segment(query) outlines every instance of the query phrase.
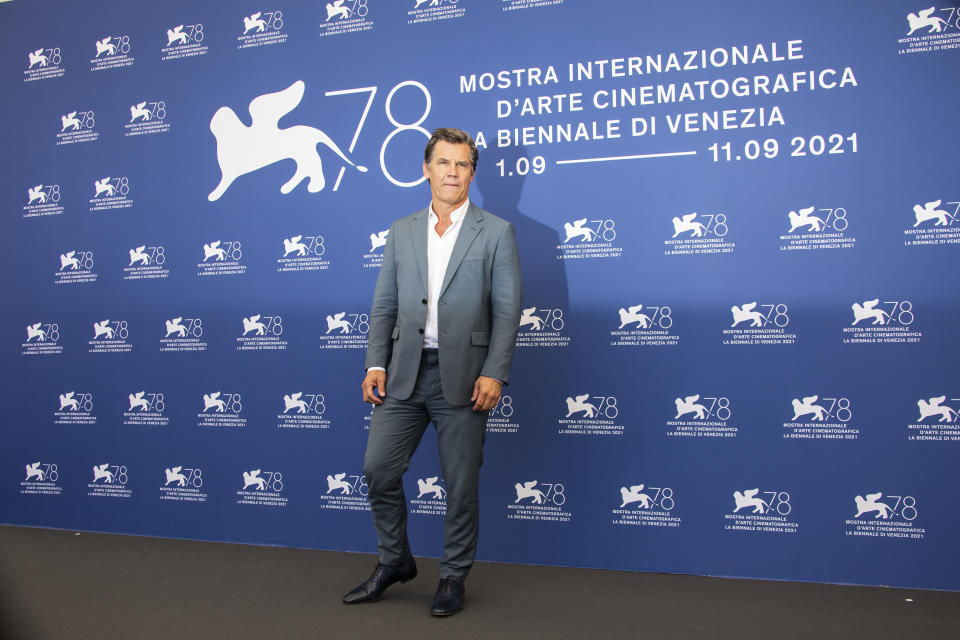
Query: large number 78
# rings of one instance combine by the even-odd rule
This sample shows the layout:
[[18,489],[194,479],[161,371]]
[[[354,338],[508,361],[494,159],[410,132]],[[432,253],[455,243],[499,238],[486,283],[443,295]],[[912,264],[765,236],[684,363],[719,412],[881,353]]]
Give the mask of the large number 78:
[[[385,155],[388,144],[398,133],[409,130],[422,132],[429,140],[430,133],[421,126],[428,116],[431,108],[431,97],[427,88],[418,81],[409,80],[401,82],[394,86],[388,94],[385,103],[385,112],[387,118],[395,127],[384,140],[381,146],[379,155],[380,167],[384,176],[394,185],[405,188],[416,186],[425,180],[424,175],[413,181],[405,182],[397,179],[388,171],[385,161]],[[423,93],[425,101],[424,109],[419,119],[411,123],[399,123],[392,113],[391,106],[392,100],[397,91],[406,86],[411,86],[418,89]],[[333,96],[346,95],[367,92],[369,95],[348,148],[348,152],[352,153],[363,128],[377,92],[376,86],[324,92],[326,96]],[[337,191],[347,167],[341,167],[332,190]]]

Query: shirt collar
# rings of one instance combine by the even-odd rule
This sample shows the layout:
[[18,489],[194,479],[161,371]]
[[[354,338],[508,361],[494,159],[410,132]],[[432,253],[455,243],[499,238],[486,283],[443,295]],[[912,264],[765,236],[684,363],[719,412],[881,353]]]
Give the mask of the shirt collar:
[[[451,213],[451,227],[459,223],[463,219],[470,204],[469,198],[465,200],[463,204]],[[440,219],[434,211],[431,203],[429,206],[429,220],[431,225],[435,224]]]

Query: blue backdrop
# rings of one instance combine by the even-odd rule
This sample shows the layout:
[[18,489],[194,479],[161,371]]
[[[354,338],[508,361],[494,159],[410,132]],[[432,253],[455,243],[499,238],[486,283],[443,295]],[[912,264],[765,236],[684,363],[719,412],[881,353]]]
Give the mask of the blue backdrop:
[[[389,222],[429,202],[419,163],[429,129],[454,125],[473,132],[482,148],[472,198],[515,224],[522,259],[525,308],[511,382],[489,422],[483,475],[480,559],[717,575],[958,589],[957,510],[952,506],[960,441],[956,271],[960,246],[960,183],[956,169],[960,7],[895,0],[881,2],[643,3],[607,0],[368,0],[130,4],[14,1],[0,5],[3,149],[0,269],[3,273],[0,521],[4,523],[369,552],[376,547],[361,469],[369,411],[359,397],[369,304]],[[414,553],[440,554],[444,494],[433,438],[428,434],[406,477]]]

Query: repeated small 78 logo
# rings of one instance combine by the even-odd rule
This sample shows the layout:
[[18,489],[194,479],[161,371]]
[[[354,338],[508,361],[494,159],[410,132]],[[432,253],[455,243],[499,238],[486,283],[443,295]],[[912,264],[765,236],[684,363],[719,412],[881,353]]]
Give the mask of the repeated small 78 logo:
[[167,113],[165,101],[159,100],[157,101],[142,101],[130,106],[131,117],[129,122],[132,123],[139,119],[142,122],[158,121],[162,122],[166,117]]
[[39,461],[25,465],[26,473],[25,482],[34,479],[39,482],[56,482],[59,478],[57,463],[43,463]]
[[174,467],[165,469],[165,484],[162,486],[168,486],[172,484],[178,487],[190,487],[198,489],[203,486],[202,468],[186,468],[182,466],[176,466]]
[[246,490],[252,487],[260,491],[271,491],[275,493],[281,493],[284,487],[282,473],[274,471],[266,471],[259,469],[255,469],[250,471],[244,471],[242,475],[244,484],[242,490]]
[[186,25],[182,24],[174,27],[166,31],[168,41],[166,47],[173,46],[175,42],[178,46],[202,42],[204,38],[203,25],[199,23]]
[[262,11],[262,10],[243,18],[244,26],[243,36],[252,31],[255,33],[263,33],[267,31],[280,31],[283,27],[283,18],[282,11],[278,10],[272,11]]
[[367,496],[369,490],[365,476],[361,474],[350,474],[342,472],[326,476],[328,487],[326,494],[330,494],[336,492],[340,495],[358,495],[363,497]]
[[754,301],[740,305],[735,305],[731,307],[733,322],[730,326],[733,328],[744,322],[749,322],[749,328],[763,328],[772,323],[779,328],[785,328],[789,323],[788,308],[786,304],[778,303],[759,304]]
[[516,494],[515,504],[523,501],[529,498],[531,504],[543,505],[550,504],[560,507],[566,502],[565,489],[564,485],[560,483],[555,483],[539,482],[535,480],[522,483],[516,483],[514,487]]
[[733,495],[735,503],[733,514],[745,509],[751,513],[761,515],[774,511],[781,516],[787,516],[793,511],[790,503],[791,497],[788,492],[776,490],[761,491],[757,488],[740,491],[734,491]]

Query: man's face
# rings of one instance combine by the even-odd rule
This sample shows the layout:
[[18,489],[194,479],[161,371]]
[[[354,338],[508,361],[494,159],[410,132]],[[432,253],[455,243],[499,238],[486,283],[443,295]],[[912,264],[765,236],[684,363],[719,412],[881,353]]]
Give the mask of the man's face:
[[424,176],[430,181],[433,201],[453,206],[460,205],[467,197],[470,184],[474,177],[471,161],[470,147],[466,143],[457,144],[440,140],[434,146],[430,162],[423,165]]

